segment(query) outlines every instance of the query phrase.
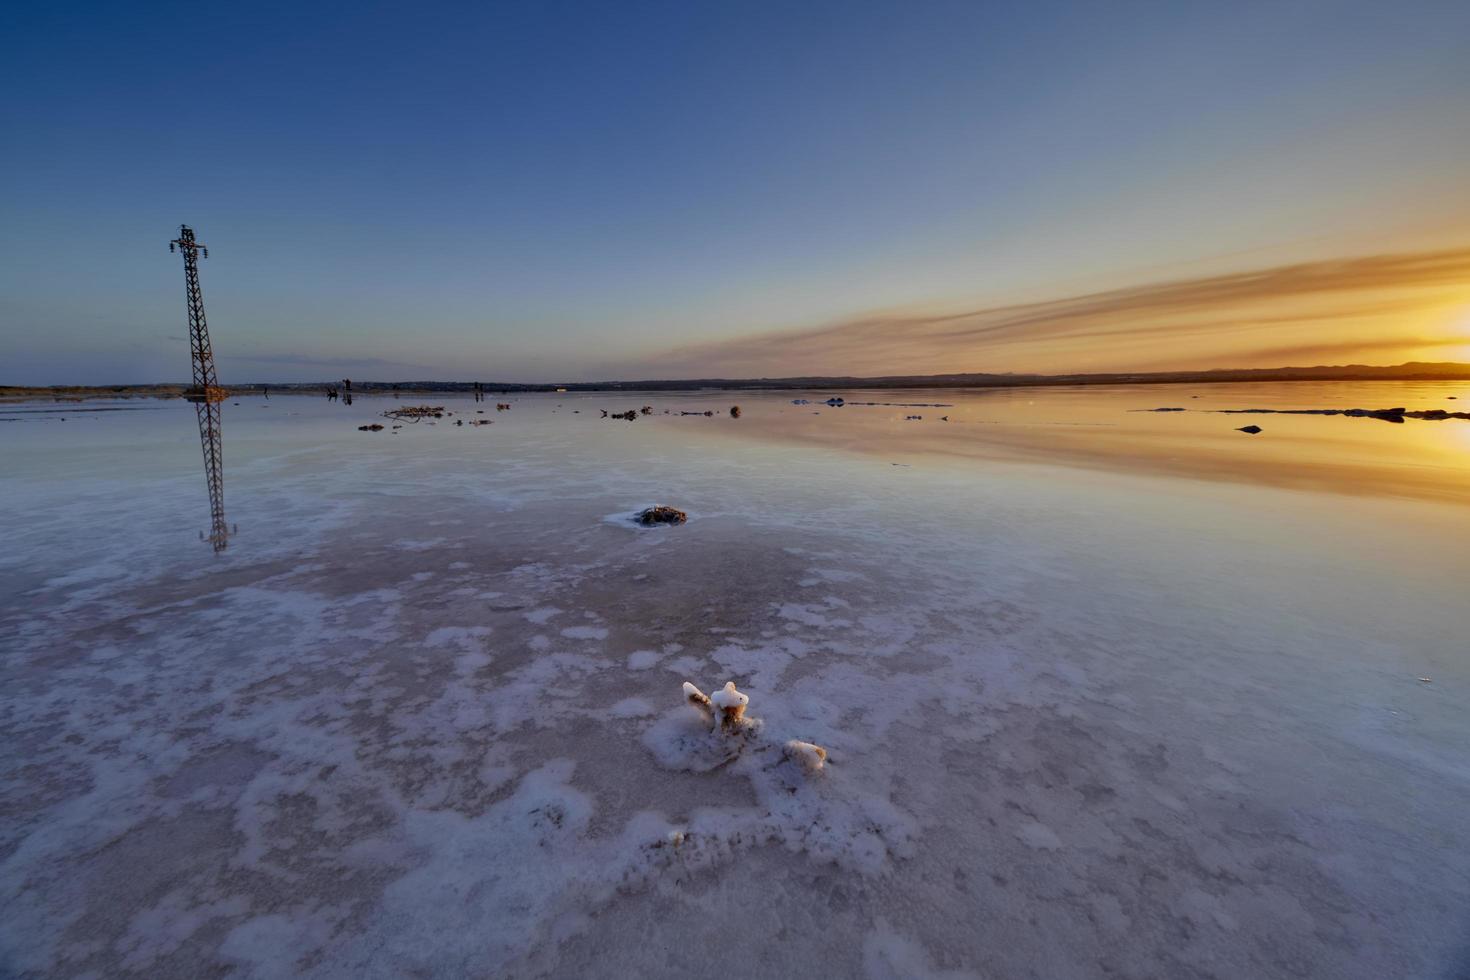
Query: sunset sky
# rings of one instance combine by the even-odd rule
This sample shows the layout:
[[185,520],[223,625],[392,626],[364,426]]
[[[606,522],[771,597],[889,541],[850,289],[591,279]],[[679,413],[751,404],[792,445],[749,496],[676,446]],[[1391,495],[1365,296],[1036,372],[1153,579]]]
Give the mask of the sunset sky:
[[1470,2],[896,3],[9,4],[0,22],[0,384],[120,383],[188,380],[181,264],[166,246],[184,221],[211,247],[202,278],[222,381],[425,378],[534,381],[711,376],[1114,370],[1470,359]]

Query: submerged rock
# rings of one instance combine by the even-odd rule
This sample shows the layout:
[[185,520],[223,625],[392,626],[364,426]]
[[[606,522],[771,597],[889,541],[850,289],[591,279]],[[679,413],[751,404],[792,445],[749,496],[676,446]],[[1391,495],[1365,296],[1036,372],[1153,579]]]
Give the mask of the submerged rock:
[[657,505],[641,512],[636,518],[639,523],[645,526],[666,525],[675,525],[685,523],[687,519],[687,513],[669,506]]

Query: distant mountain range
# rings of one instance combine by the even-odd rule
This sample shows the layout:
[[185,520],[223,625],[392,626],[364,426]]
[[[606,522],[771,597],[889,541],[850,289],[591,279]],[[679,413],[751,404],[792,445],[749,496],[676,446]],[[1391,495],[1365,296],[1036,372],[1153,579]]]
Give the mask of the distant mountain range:
[[[527,384],[496,382],[482,382],[483,390],[497,393],[583,391],[809,390],[896,388],[986,388],[1139,384],[1185,384],[1281,381],[1470,380],[1470,364],[1455,362],[1410,362],[1391,366],[1357,365],[1233,369],[1198,371],[1048,374],[978,373],[869,377],[806,377],[735,379],[717,378]],[[185,384],[104,386],[0,386],[0,398],[47,397],[170,396],[182,394]],[[421,381],[386,382],[354,381],[352,393],[471,391],[475,382]],[[267,388],[280,392],[317,392],[342,385],[340,381],[299,383],[258,383],[226,385],[241,395]]]

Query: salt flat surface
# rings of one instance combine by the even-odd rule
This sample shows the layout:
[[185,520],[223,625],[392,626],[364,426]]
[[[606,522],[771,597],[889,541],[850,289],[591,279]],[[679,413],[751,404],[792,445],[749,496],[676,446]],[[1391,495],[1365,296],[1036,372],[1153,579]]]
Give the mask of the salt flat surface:
[[[508,413],[441,396],[456,418],[494,418],[494,425],[357,432],[392,400],[243,399],[224,408],[227,516],[239,529],[220,555],[198,537],[209,521],[191,408],[177,403],[129,403],[127,412],[32,416],[0,426],[0,737],[0,975],[50,977],[686,976],[736,962],[740,975],[904,977],[1462,977],[1470,967],[1470,570],[1469,425],[1266,416],[1262,436],[1235,434],[1240,416],[1129,413],[1158,406],[1386,407],[1382,388],[1333,385],[1153,390],[854,396],[854,400],[949,402],[953,408],[791,406],[793,395],[521,396]],[[686,679],[709,694],[734,680],[760,732],[734,759],[718,755],[679,689]],[[683,527],[642,529],[611,519],[660,502],[691,513]],[[825,747],[829,762],[813,775],[779,749],[792,738]],[[1448,389],[1415,385],[1391,404],[1438,404]],[[597,417],[646,403],[656,411],[631,423]]]

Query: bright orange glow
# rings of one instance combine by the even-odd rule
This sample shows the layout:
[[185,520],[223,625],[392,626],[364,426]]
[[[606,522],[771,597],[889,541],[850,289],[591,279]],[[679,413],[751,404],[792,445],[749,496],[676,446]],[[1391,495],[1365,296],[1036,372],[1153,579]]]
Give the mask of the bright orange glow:
[[946,313],[887,311],[820,327],[689,347],[659,361],[663,377],[693,377],[717,364],[724,377],[819,375],[910,375],[971,372],[1048,373],[1185,370],[1465,360],[1470,324],[1470,246],[1456,249],[1305,263],[1190,279],[1167,281],[1043,301]]

